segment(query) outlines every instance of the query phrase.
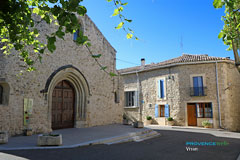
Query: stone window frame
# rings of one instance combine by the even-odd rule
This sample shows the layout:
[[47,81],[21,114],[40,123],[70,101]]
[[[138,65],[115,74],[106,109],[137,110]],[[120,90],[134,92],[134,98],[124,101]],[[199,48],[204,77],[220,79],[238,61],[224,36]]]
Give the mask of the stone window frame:
[[201,74],[191,74],[190,77],[190,87],[193,87],[193,77],[202,77],[203,81],[203,87],[207,86],[206,85],[206,77],[205,73]]
[[135,92],[135,97],[137,98],[137,89],[136,88],[133,88],[129,89],[125,89],[124,92],[124,108],[138,108],[139,107],[138,103],[139,103],[137,99],[136,99],[137,103],[137,105],[131,106],[126,106],[126,98],[125,93],[128,92]]
[[[79,29],[75,30],[77,31],[73,33],[73,41],[77,41],[76,40],[78,37],[81,31],[84,36],[84,26],[81,20],[79,20],[80,30]],[[75,37],[76,35],[76,39]]]
[[[166,100],[167,98],[167,77],[165,76],[160,76],[162,77],[157,77],[156,80],[156,96],[157,100]],[[164,82],[164,98],[159,98],[158,95],[158,82],[159,80],[163,80]]]
[[0,81],[0,85],[2,88],[2,90],[0,94],[1,94],[0,97],[1,99],[0,104],[1,106],[4,105],[2,106],[6,105],[7,106],[9,102],[10,88],[9,84],[8,83],[4,81]]

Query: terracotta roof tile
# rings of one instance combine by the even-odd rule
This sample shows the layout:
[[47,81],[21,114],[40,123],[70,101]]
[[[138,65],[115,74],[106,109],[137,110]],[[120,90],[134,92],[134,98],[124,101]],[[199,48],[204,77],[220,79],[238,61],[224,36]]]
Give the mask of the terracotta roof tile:
[[134,72],[142,70],[140,71],[143,71],[148,70],[156,68],[163,66],[174,64],[183,63],[199,62],[216,61],[220,61],[225,60],[233,62],[235,62],[229,59],[231,58],[221,57],[216,57],[208,56],[207,54],[199,55],[183,54],[183,55],[176,58],[175,58],[161,62],[157,63],[148,64],[144,66],[144,69],[142,66],[138,66],[129,68],[122,69],[118,71],[121,73]]

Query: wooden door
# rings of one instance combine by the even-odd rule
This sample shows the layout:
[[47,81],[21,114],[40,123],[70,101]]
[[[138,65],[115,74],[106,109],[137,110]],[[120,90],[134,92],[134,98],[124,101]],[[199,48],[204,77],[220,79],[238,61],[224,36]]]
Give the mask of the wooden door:
[[74,90],[70,83],[69,82],[64,80],[64,81],[59,82],[55,87],[53,91],[52,98],[52,129],[70,128],[74,127]]
[[188,123],[188,126],[197,126],[197,122],[196,111],[196,105],[194,104],[188,104],[187,107]]

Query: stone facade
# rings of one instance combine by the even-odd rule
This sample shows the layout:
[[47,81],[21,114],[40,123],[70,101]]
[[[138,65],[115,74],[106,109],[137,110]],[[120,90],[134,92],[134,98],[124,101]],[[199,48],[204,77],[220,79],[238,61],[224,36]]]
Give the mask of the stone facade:
[[[4,131],[8,131],[10,135],[21,134],[26,127],[32,129],[34,133],[40,133],[52,131],[51,125],[52,117],[52,97],[53,89],[59,81],[66,80],[74,87],[75,96],[74,107],[74,127],[86,127],[111,124],[116,123],[121,123],[123,111],[121,98],[117,104],[115,101],[115,92],[120,95],[124,93],[122,92],[119,77],[112,77],[108,74],[102,71],[99,66],[91,56],[85,46],[78,46],[73,40],[73,35],[67,34],[63,39],[57,39],[56,44],[57,48],[55,52],[43,56],[42,63],[38,62],[34,65],[38,70],[31,72],[25,72],[20,76],[21,70],[25,70],[24,64],[14,52],[8,56],[4,56],[0,53],[0,85],[4,87],[3,95],[3,102],[0,106],[0,130]],[[78,17],[79,21],[83,29],[84,35],[87,35],[91,42],[90,50],[95,54],[103,54],[98,60],[100,64],[108,67],[106,71],[116,73],[116,64],[115,60],[116,54],[115,50],[87,15],[83,17]],[[23,124],[24,118],[24,98],[28,98],[33,101],[33,105],[27,126]],[[38,25],[40,32],[39,39],[44,42],[46,39],[45,35],[57,29],[53,26],[50,26],[43,22]]]
[[[156,124],[163,125],[167,125],[166,117],[155,117],[155,105],[163,105],[168,104],[170,109],[170,117],[174,117],[175,125],[188,126],[188,112],[187,108],[188,104],[197,103],[212,103],[212,118],[197,118],[197,126],[202,126],[201,122],[204,120],[212,120],[214,128],[220,128],[220,127],[234,131],[240,131],[240,89],[239,91],[240,83],[240,75],[235,66],[233,61],[226,59],[206,60],[205,54],[203,60],[199,59],[194,63],[192,59],[187,62],[183,62],[186,55],[182,56],[183,61],[175,62],[178,58],[157,64],[152,64],[120,70],[120,72],[124,80],[124,91],[139,91],[139,105],[132,107],[125,107],[125,113],[130,120],[134,121],[139,120],[146,121],[146,116],[153,116]],[[202,76],[205,89],[205,96],[191,96],[190,92],[190,88],[193,87],[193,76]],[[157,81],[162,78],[164,81],[166,97],[162,99],[157,97],[158,91]],[[221,122],[219,122],[219,109],[221,116]]]

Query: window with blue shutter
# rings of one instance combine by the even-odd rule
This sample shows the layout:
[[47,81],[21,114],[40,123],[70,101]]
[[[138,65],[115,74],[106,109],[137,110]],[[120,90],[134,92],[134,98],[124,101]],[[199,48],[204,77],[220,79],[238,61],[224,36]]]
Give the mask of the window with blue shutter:
[[156,103],[155,106],[155,117],[157,118],[159,115],[158,109],[158,105]]
[[158,98],[164,98],[165,97],[164,88],[164,80],[158,80]]

